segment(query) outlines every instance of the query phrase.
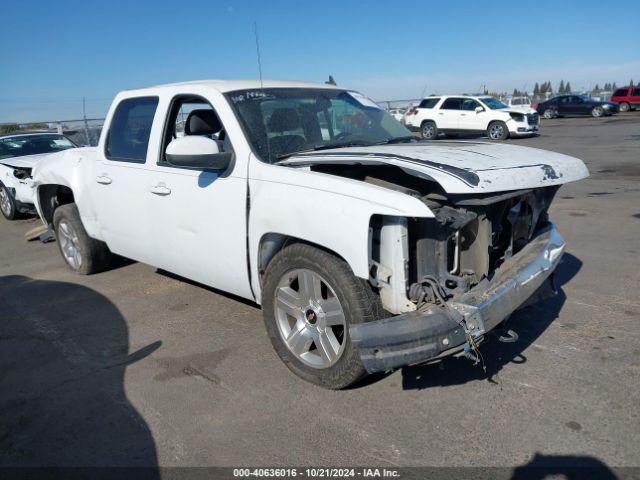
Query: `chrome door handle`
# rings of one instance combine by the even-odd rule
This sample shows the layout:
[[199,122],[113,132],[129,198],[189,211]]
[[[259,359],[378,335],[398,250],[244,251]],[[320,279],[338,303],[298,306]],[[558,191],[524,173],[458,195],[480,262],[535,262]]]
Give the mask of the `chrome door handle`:
[[109,177],[105,175],[101,175],[96,177],[96,182],[100,184],[107,185],[111,184],[112,183],[112,179]]
[[444,115],[444,113],[442,112],[437,113],[440,115]]
[[466,114],[462,113],[461,116],[466,116]]
[[164,196],[171,194],[171,189],[167,187],[164,183],[159,183],[158,185],[151,187],[150,192],[157,195]]

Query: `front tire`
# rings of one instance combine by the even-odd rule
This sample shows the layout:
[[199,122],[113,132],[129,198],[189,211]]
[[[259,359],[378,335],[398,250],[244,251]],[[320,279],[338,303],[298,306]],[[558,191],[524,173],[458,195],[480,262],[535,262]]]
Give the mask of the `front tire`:
[[593,108],[591,113],[594,118],[598,118],[603,116],[604,114],[604,109],[602,108],[603,107],[597,106]]
[[543,117],[546,119],[552,119],[557,117],[558,116],[557,111],[556,111],[552,109],[546,109],[543,114]]
[[424,121],[421,125],[421,130],[422,138],[428,140],[432,140],[437,138],[438,134],[438,129],[435,122],[431,121]]
[[15,200],[9,189],[2,183],[0,181],[0,211],[4,217],[8,220],[16,220],[18,213],[16,207]]
[[60,206],[54,212],[53,222],[55,235],[61,255],[69,267],[77,273],[87,275],[104,270],[109,264],[111,255],[105,243],[89,237],[84,228],[76,205],[72,203]]
[[504,122],[500,121],[495,121],[490,123],[487,129],[487,135],[490,140],[506,140],[509,136],[509,131],[507,126]]
[[264,276],[262,305],[265,324],[268,335],[279,357],[292,372],[309,382],[331,389],[341,389],[353,384],[366,375],[358,353],[351,341],[349,334],[349,325],[375,320],[381,317],[383,312],[379,298],[374,293],[367,282],[354,276],[348,264],[343,260],[325,251],[306,244],[296,243],[283,249],[272,259]]
[[628,112],[630,109],[630,104],[626,102],[623,102],[619,104],[619,111],[622,112]]

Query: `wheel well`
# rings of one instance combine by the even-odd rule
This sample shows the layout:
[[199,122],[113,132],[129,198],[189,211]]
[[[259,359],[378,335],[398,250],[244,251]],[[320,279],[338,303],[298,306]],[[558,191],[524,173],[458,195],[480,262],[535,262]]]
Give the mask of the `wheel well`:
[[327,252],[346,262],[342,256],[327,248],[306,240],[292,236],[271,232],[263,235],[259,243],[258,250],[258,272],[260,281],[262,284],[262,278],[269,264],[276,254],[289,245],[296,243],[303,243]]
[[53,221],[53,216],[56,208],[62,205],[73,203],[75,202],[73,191],[68,187],[61,185],[43,185],[38,188],[38,199],[43,219],[50,225]]

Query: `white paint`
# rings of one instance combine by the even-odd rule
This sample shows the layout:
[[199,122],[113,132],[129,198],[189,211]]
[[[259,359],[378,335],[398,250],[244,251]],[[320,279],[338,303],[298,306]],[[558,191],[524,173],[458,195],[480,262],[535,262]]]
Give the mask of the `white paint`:
[[[368,280],[370,262],[368,244],[370,219],[374,215],[405,217],[433,217],[433,212],[419,199],[380,186],[312,171],[302,165],[312,157],[298,155],[281,165],[265,164],[254,156],[235,115],[223,93],[241,89],[254,89],[256,95],[262,94],[259,81],[204,81],[169,85],[122,92],[117,95],[110,109],[97,147],[68,150],[42,160],[32,172],[37,188],[48,184],[68,186],[73,192],[83,224],[91,237],[105,241],[113,252],[169,271],[204,284],[259,302],[261,297],[258,259],[260,242],[269,234],[286,235],[314,243],[332,251],[344,259],[358,277]],[[334,150],[318,153],[310,161],[353,162],[354,155],[366,162],[396,165],[416,175],[437,181],[449,193],[482,193],[558,184],[585,177],[587,172],[581,161],[562,155],[519,147],[472,142],[457,142],[438,145],[396,145]],[[173,167],[158,163],[167,113],[174,95],[198,95],[209,102],[220,118],[236,156],[232,169],[224,174]],[[106,138],[116,106],[124,99],[141,96],[157,96],[159,100],[151,131],[145,163],[132,163],[110,160],[104,155]],[[264,87],[338,88],[331,85],[264,81]],[[475,185],[447,170],[451,166],[477,176],[479,184]],[[562,177],[556,179],[544,178],[539,164],[549,165]],[[392,269],[402,262],[402,258],[394,258]],[[248,195],[250,199],[249,218],[246,213]],[[385,154],[373,159],[373,154]]]

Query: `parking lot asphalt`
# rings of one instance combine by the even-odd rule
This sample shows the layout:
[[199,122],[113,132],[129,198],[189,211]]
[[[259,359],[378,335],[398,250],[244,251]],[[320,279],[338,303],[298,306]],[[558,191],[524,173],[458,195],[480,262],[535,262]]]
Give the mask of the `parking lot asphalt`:
[[465,359],[446,359],[442,364],[407,368],[372,379],[348,391],[327,391],[299,380],[279,361],[266,335],[259,307],[135,262],[89,277],[73,275],[64,265],[55,243],[25,242],[24,235],[39,220],[0,221],[0,465],[52,465],[271,466],[282,465],[350,466],[516,466],[556,461],[583,464],[594,462],[612,467],[640,465],[640,290],[640,112],[609,118],[566,118],[542,121],[542,136],[508,142],[566,153],[584,159],[592,175],[587,180],[562,187],[550,212],[569,244],[558,273],[561,295],[515,313],[508,325],[521,336],[516,343],[504,344],[490,338],[481,348],[488,373]]

